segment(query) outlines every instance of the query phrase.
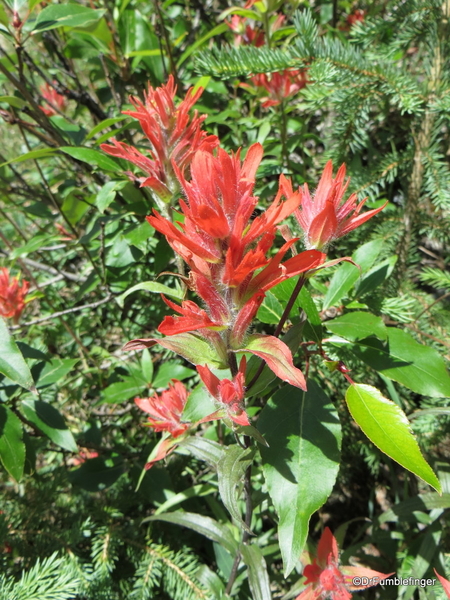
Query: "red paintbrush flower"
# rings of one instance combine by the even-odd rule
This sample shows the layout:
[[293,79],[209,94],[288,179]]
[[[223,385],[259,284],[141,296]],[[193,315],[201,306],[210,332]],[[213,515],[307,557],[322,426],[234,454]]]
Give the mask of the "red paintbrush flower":
[[442,576],[434,569],[434,571],[439,580],[442,585],[445,592],[448,598],[450,599],[450,581],[445,578]]
[[[41,96],[46,100],[46,106],[40,106],[41,110],[48,116],[53,116],[58,114],[58,112],[63,112],[67,106],[67,102],[65,97],[57,92],[52,86],[46,83],[41,86],[40,90]],[[57,83],[56,81],[52,82],[56,85]]]
[[13,318],[16,323],[18,322],[26,303],[25,298],[28,292],[29,286],[29,281],[23,280],[21,285],[19,285],[19,280],[15,277],[11,278],[7,268],[0,268],[0,317]]
[[[221,380],[213,374],[207,365],[202,366],[198,364],[197,370],[203,382],[210,393],[219,404],[223,406],[228,417],[235,423],[239,425],[250,425],[244,406],[244,400],[245,390],[244,386],[245,378],[246,360],[244,355],[241,360],[239,371],[232,380],[225,378]],[[204,420],[210,420],[213,415],[211,415]]]
[[[337,541],[327,526],[323,532],[318,545],[317,554],[312,563],[305,566],[303,574],[306,578],[305,583],[307,587],[295,600],[350,600],[352,596],[349,592],[364,589],[376,585],[393,574],[388,575],[363,567],[339,567],[339,557]],[[354,585],[353,580],[361,577],[363,581],[370,580],[369,585]]]
[[334,179],[332,163],[330,160],[325,168],[314,196],[312,198],[306,183],[303,190],[299,189],[301,196],[301,204],[299,209],[295,211],[295,215],[304,233],[306,247],[311,249],[315,248],[319,250],[325,249],[331,242],[345,235],[367,221],[385,207],[387,202],[381,207],[359,214],[366,200],[359,202],[355,193],[351,194],[347,200],[343,201],[344,196],[350,180],[345,181],[346,168],[345,163],[340,167]]
[[170,76],[167,84],[155,89],[149,85],[144,104],[139,98],[129,97],[135,109],[124,113],[138,120],[151,146],[149,156],[146,156],[134,147],[113,139],[111,144],[101,144],[101,148],[109,154],[130,161],[146,173],[147,177],[137,178],[142,187],[150,187],[159,199],[167,203],[179,190],[179,185],[174,172],[174,164],[182,172],[188,167],[196,151],[200,149],[211,151],[219,144],[216,136],[208,134],[200,128],[207,115],[199,116],[196,110],[191,118],[189,112],[202,94],[203,89],[199,88],[195,93],[191,87],[181,103],[175,104],[176,87],[172,76]]
[[[295,70],[292,69],[268,74],[263,73],[250,77],[253,87],[265,89],[270,95],[259,98],[264,108],[281,104],[285,99],[289,98],[306,86],[308,82],[306,69]],[[250,89],[252,87],[248,84],[241,84],[241,87]]]

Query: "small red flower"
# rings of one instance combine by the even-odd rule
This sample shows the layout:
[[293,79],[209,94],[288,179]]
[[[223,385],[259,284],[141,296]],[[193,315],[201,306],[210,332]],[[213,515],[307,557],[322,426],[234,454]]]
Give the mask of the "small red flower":
[[265,37],[263,31],[247,22],[247,18],[236,15],[233,15],[230,20],[225,22],[236,35],[234,42],[235,46],[244,45],[251,45],[257,47],[259,47],[265,44]]
[[[268,97],[264,97],[260,99],[264,108],[279,105],[285,99],[289,98],[307,85],[307,69],[293,70],[292,69],[281,72],[277,72],[270,74],[259,74],[252,77],[251,81],[253,85],[258,88],[263,88],[269,93]],[[249,84],[241,84],[242,87],[250,88]]]
[[219,144],[216,136],[208,134],[200,128],[207,115],[198,116],[196,110],[191,118],[189,112],[202,94],[204,89],[200,88],[195,92],[190,88],[184,98],[177,106],[175,103],[176,85],[171,75],[167,84],[155,89],[149,85],[144,104],[139,98],[129,97],[135,109],[124,113],[138,120],[151,146],[149,158],[133,147],[113,139],[111,144],[101,144],[101,148],[109,154],[130,161],[146,173],[147,177],[136,178],[143,187],[150,187],[159,199],[167,203],[179,190],[179,185],[173,169],[174,164],[182,171],[188,167],[195,153],[199,148],[210,151]]
[[360,9],[357,9],[348,15],[346,21],[349,27],[351,28],[355,23],[360,22],[364,22],[365,16],[365,11]]
[[29,286],[29,281],[23,280],[21,285],[19,285],[19,280],[15,277],[11,278],[7,268],[2,268],[0,271],[0,317],[13,318],[16,323],[18,322],[26,303],[25,298],[28,292]]
[[[40,93],[46,102],[46,106],[40,106],[41,110],[48,116],[52,116],[64,111],[67,105],[67,102],[65,97],[57,92],[52,86],[46,83],[40,87]],[[54,85],[58,85],[56,81],[53,81]]]
[[351,194],[347,200],[342,201],[350,180],[345,181],[346,168],[345,163],[340,167],[334,179],[332,163],[330,160],[325,168],[314,196],[311,197],[307,184],[305,183],[303,190],[299,189],[301,196],[300,208],[295,211],[295,215],[304,233],[306,248],[323,250],[333,241],[345,235],[361,225],[383,209],[387,205],[387,201],[382,207],[359,214],[367,198],[359,203],[355,193]]
[[198,365],[197,370],[203,382],[210,393],[225,409],[230,419],[238,425],[250,425],[244,406],[244,400],[245,390],[244,386],[245,378],[246,360],[244,356],[241,360],[239,371],[232,380],[225,378],[221,380],[213,374],[206,364],[205,366]]
[[[330,529],[326,526],[318,543],[317,554],[312,563],[305,566],[303,573],[306,579],[304,583],[307,587],[295,600],[350,600],[352,596],[349,592],[367,588],[379,583],[393,574],[388,575],[363,567],[339,567],[339,555],[337,542]],[[352,583],[355,577],[366,578],[374,581],[368,585],[361,585],[357,586]]]
[[163,431],[169,432],[174,439],[183,434],[188,428],[190,424],[181,423],[181,416],[188,397],[188,393],[184,385],[179,380],[172,380],[168,390],[166,390],[159,395],[155,394],[149,398],[135,398],[136,405],[142,410],[150,415],[148,418],[149,426],[158,432]]

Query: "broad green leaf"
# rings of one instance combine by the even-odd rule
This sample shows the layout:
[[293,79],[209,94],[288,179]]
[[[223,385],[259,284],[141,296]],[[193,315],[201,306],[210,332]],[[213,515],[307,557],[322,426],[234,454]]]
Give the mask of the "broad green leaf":
[[136,291],[145,291],[153,293],[160,293],[182,301],[183,295],[180,290],[171,288],[163,284],[158,283],[153,281],[148,281],[146,282],[142,282],[131,287],[124,293],[117,297],[117,301],[120,307],[123,307],[125,298]]
[[247,567],[249,584],[253,600],[272,600],[272,595],[270,589],[270,583],[265,559],[259,546],[255,544],[246,545],[241,543],[240,550],[242,558]]
[[441,487],[439,481],[431,468],[423,457],[416,440],[410,430],[409,421],[401,409],[394,403],[383,396],[379,390],[371,386],[363,384],[352,384],[346,392],[346,401],[351,414],[367,437],[383,452],[404,467],[415,474],[441,493]]
[[[421,580],[430,567],[436,554],[439,552],[441,539],[443,532],[442,524],[437,520],[429,526],[422,536],[421,543],[413,562],[411,565],[411,573],[414,573],[414,579]],[[413,596],[418,586],[414,585],[400,585],[398,589],[399,596],[406,600],[410,600]]]
[[150,352],[145,348],[142,353],[141,362],[141,367],[142,373],[147,383],[151,384],[153,377],[153,373],[154,371],[152,358]]
[[203,384],[198,386],[190,393],[183,411],[182,415],[183,421],[195,423],[215,412],[218,408],[215,403],[213,398],[209,393]]
[[71,483],[91,492],[96,492],[104,490],[114,484],[124,471],[124,464],[123,459],[119,456],[115,456],[108,458],[101,457],[99,456],[85,461],[80,467],[68,473],[68,478]]
[[259,16],[257,12],[250,10],[241,8],[236,6],[233,6],[223,11],[219,16],[217,20],[222,20],[231,14],[234,14],[248,18],[248,19],[257,20]]
[[0,404],[0,458],[2,463],[9,475],[18,481],[22,478],[24,468],[26,451],[23,439],[23,430],[21,421],[11,410],[2,404]]
[[310,517],[322,506],[331,493],[339,468],[341,437],[341,429],[338,417],[334,406],[316,382],[309,380],[307,393],[290,386],[285,386],[272,397],[262,411],[258,420],[258,428],[268,442],[269,447],[260,447],[267,487],[279,518],[278,531],[280,548],[283,560],[285,576],[289,575],[296,565],[306,542]]
[[414,513],[428,511],[435,509],[446,509],[450,508],[450,493],[444,493],[440,495],[436,493],[431,492],[413,497],[397,504],[377,517],[377,522],[381,524],[388,522],[415,520]]
[[70,27],[84,27],[93,23],[101,18],[106,11],[102,9],[95,10],[75,3],[67,3],[63,4],[53,4],[45,8],[39,13],[32,32],[38,32],[47,31],[61,26]]
[[129,117],[125,115],[122,116],[114,117],[106,119],[97,124],[86,136],[86,140],[90,139],[100,132],[114,124],[122,121],[127,119]]
[[173,379],[177,379],[182,381],[197,374],[194,370],[179,364],[170,361],[162,364],[159,369],[153,381],[152,386],[154,388],[166,388],[169,382]]
[[198,436],[189,436],[180,442],[179,446],[187,449],[196,457],[207,462],[211,465],[216,468],[219,461],[223,457],[224,447],[210,439]]
[[153,237],[155,230],[151,226],[146,220],[137,226],[133,226],[130,230],[125,231],[123,235],[127,242],[140,250],[144,253],[148,252],[147,251],[147,243],[149,239]]
[[108,251],[105,263],[107,267],[120,268],[125,267],[136,262],[135,256],[127,241],[121,233],[115,238],[114,242]]
[[195,531],[207,538],[222,545],[228,552],[234,556],[238,552],[239,544],[234,538],[229,528],[219,523],[211,518],[194,513],[176,511],[171,513],[155,515],[149,518],[148,521],[164,521],[186,527]]
[[367,312],[358,312],[349,312],[342,316],[326,322],[325,324],[328,330],[351,341],[363,339],[372,335],[383,341],[387,339],[388,332],[383,320],[379,317]]
[[363,276],[356,289],[356,296],[360,297],[375,290],[379,286],[388,278],[389,278],[393,271],[398,257],[394,254],[371,269]]
[[14,340],[11,336],[4,320],[0,317],[0,372],[15,383],[29,390],[34,389],[34,382],[30,370]]
[[252,533],[242,519],[239,503],[241,496],[244,476],[247,469],[252,463],[255,451],[255,448],[242,448],[236,444],[223,448],[223,454],[217,464],[219,491],[221,499],[235,521],[244,529],[250,533]]
[[323,307],[324,310],[339,303],[339,302],[350,290],[362,274],[370,268],[375,261],[381,250],[383,243],[383,239],[378,239],[367,243],[360,247],[352,256],[352,260],[359,265],[361,271],[356,267],[350,263],[345,263],[336,270],[331,280],[324,300]]
[[161,505],[154,513],[156,515],[163,513],[169,509],[174,507],[191,498],[196,498],[206,496],[217,492],[217,488],[215,485],[207,484],[198,484],[184,491],[174,495]]
[[113,201],[115,198],[117,191],[122,189],[129,183],[126,181],[120,180],[122,181],[110,181],[105,184],[101,189],[96,197],[95,204],[101,213],[103,214],[108,207]]
[[223,360],[207,342],[194,334],[190,333],[181,333],[176,335],[159,338],[136,339],[126,343],[123,349],[128,351],[152,347],[153,345],[158,344],[178,354],[194,365],[206,365],[212,368],[222,369],[226,367]]
[[103,170],[118,172],[122,171],[121,167],[114,159],[103,153],[93,149],[81,147],[72,147],[60,147],[59,150],[76,159],[89,164],[90,166],[97,167]]
[[27,104],[25,101],[18,97],[14,96],[8,96],[4,95],[6,96],[0,96],[0,102],[2,103],[6,103],[13,107],[21,109],[22,108]]
[[17,163],[22,162],[28,160],[42,158],[51,156],[55,154],[56,150],[51,148],[45,148],[47,149],[35,150],[31,151],[20,156],[0,164],[0,168],[9,164]]
[[10,257],[13,259],[29,254],[36,251],[45,246],[50,245],[55,242],[60,240],[60,236],[45,234],[34,236],[27,242],[22,246],[16,248],[11,252]]
[[263,302],[257,313],[257,318],[262,322],[268,324],[277,324],[280,322],[283,312],[283,308],[280,303],[277,299],[271,292],[267,292]]
[[102,402],[113,404],[123,403],[134,397],[141,395],[145,386],[146,385],[137,381],[135,377],[125,377],[123,381],[113,383],[103,390],[102,395]]
[[80,199],[77,195],[71,193],[65,198],[61,209],[66,218],[72,225],[76,225],[90,208],[89,204]]
[[388,341],[386,345],[372,337],[351,345],[350,348],[355,355],[371,367],[415,392],[424,395],[434,397],[450,397],[450,378],[446,369],[443,359],[436,350],[418,343],[405,331],[396,328],[388,328]]
[[73,370],[74,366],[79,362],[79,359],[60,359],[57,358],[53,359],[45,365],[40,375],[36,385],[37,388],[41,388],[45,386],[53,384],[59,381]]
[[48,403],[38,400],[26,400],[22,402],[21,409],[26,418],[35,425],[55,443],[61,447],[73,452],[77,452],[78,448],[73,436],[66,424],[64,419],[58,410]]

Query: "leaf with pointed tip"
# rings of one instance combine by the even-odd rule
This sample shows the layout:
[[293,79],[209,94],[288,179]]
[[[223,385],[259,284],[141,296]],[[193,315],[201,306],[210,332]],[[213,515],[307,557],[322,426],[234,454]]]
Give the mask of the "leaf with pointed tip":
[[331,402],[315,381],[309,380],[307,393],[290,386],[285,386],[272,397],[261,412],[258,422],[258,427],[270,446],[260,448],[266,484],[279,518],[278,531],[280,548],[283,560],[285,576],[289,575],[297,563],[306,542],[310,516],[323,505],[331,493],[339,468],[341,437],[341,429],[337,413]]
[[243,482],[244,475],[248,467],[252,464],[255,448],[242,448],[236,444],[224,448],[223,454],[217,464],[217,468],[219,488],[221,499],[233,518],[239,523],[241,527],[249,533],[253,533],[244,522],[241,517],[241,512],[238,501]]
[[205,341],[199,337],[191,333],[181,333],[176,335],[159,338],[136,339],[129,342],[122,349],[126,351],[148,348],[158,344],[178,354],[194,365],[206,365],[212,368],[226,368],[226,366],[211,346]]
[[34,382],[30,370],[13,338],[9,333],[9,331],[3,319],[0,317],[0,372],[15,383],[29,390],[34,389]]
[[372,335],[383,341],[387,339],[387,329],[381,317],[379,317],[367,312],[356,311],[348,313],[342,316],[326,322],[325,324],[328,330],[351,341],[361,340]]
[[279,339],[272,336],[260,334],[256,334],[249,337],[245,348],[235,351],[238,352],[249,352],[263,359],[267,365],[280,379],[304,390],[306,389],[306,383],[302,372],[294,366],[292,354],[288,346]]
[[210,439],[198,436],[190,436],[180,442],[179,446],[183,448],[187,448],[192,454],[198,458],[207,462],[216,468],[218,463],[223,455],[224,447]]
[[207,538],[221,545],[234,556],[237,554],[239,546],[237,541],[234,538],[229,528],[224,525],[220,524],[212,518],[203,516],[195,513],[176,511],[175,512],[156,515],[148,518],[148,521],[154,521],[158,520],[179,525],[193,530]]
[[401,409],[393,402],[382,396],[379,390],[371,386],[363,384],[353,384],[347,389],[346,400],[350,413],[365,434],[379,449],[401,465],[422,479],[440,493],[441,489],[439,481],[431,468],[423,457],[416,440],[411,431],[409,421]]
[[23,441],[23,428],[20,419],[8,408],[0,403],[0,459],[7,472],[18,482],[22,477],[25,463],[26,451],[25,445]]
[[119,306],[123,307],[124,301],[128,296],[136,291],[147,291],[147,292],[164,294],[179,300],[183,300],[183,294],[180,290],[172,288],[163,284],[157,282],[151,281],[142,282],[135,285],[130,288],[116,299],[119,305]]
[[73,452],[77,452],[78,448],[74,438],[67,426],[63,417],[55,407],[46,402],[38,400],[26,400],[22,402],[22,410],[25,417],[47,436],[52,441],[59,446]]
[[272,595],[270,589],[270,583],[267,571],[267,565],[261,550],[256,544],[246,545],[241,543],[240,550],[242,558],[248,569],[248,574],[249,584],[253,600],[272,600]]

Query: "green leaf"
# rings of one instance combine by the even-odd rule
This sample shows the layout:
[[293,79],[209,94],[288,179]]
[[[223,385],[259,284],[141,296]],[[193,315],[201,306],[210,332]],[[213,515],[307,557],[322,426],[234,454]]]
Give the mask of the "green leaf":
[[305,544],[308,533],[308,526],[311,515],[321,507],[330,495],[339,469],[341,438],[341,428],[335,408],[318,384],[309,380],[307,393],[290,386],[285,386],[272,397],[261,412],[258,422],[258,428],[268,442],[269,447],[260,447],[267,487],[279,518],[278,531],[280,548],[283,560],[285,576],[289,575],[296,565]]
[[12,251],[10,255],[11,259],[15,259],[25,255],[29,254],[38,250],[44,246],[49,245],[57,241],[60,241],[60,237],[55,235],[43,234],[34,236],[26,243],[22,246],[16,248]]
[[145,385],[138,381],[137,381],[135,377],[125,377],[123,381],[113,383],[103,390],[102,395],[102,402],[114,404],[122,403],[127,401],[131,398],[141,395]]
[[[205,496],[216,493],[217,489],[215,485],[207,484],[199,484],[180,492],[172,496],[157,509],[154,513],[155,515],[163,513],[169,509],[180,504],[186,500],[192,498],[196,498]],[[141,522],[143,523],[146,521],[145,519]]]
[[34,389],[34,382],[30,370],[14,340],[10,334],[4,320],[0,317],[0,372],[15,383],[29,390]]
[[148,521],[163,521],[179,525],[193,530],[207,538],[222,545],[231,555],[235,556],[239,547],[238,543],[234,538],[229,528],[208,517],[193,513],[176,511],[171,513],[155,515],[149,518]]
[[391,379],[398,382],[415,392],[424,395],[434,397],[450,397],[450,379],[443,359],[436,350],[418,343],[406,332],[397,328],[387,328],[388,334],[388,343],[384,344],[373,338],[369,338],[351,345],[350,348],[354,354],[368,365]]
[[173,379],[177,379],[182,381],[197,374],[196,371],[180,364],[175,363],[172,361],[162,363],[153,381],[152,388],[166,388],[169,382]]
[[18,481],[22,478],[24,468],[26,451],[23,439],[23,430],[21,421],[12,411],[2,404],[0,404],[0,458],[2,463],[9,475]]
[[97,195],[96,197],[95,204],[101,213],[103,214],[108,206],[112,203],[115,198],[117,191],[123,189],[129,182],[122,180],[120,181],[110,181],[105,184]]
[[223,455],[224,451],[224,447],[210,439],[198,436],[189,436],[179,443],[180,447],[186,448],[196,457],[207,462],[215,468],[216,468],[219,461]]
[[77,445],[72,434],[68,428],[63,417],[55,407],[45,402],[38,400],[26,400],[22,402],[21,408],[23,413],[28,420],[35,425],[56,444],[72,452],[78,452]]
[[247,567],[249,584],[253,600],[272,600],[272,595],[270,589],[270,583],[267,571],[267,565],[261,550],[256,544],[247,545],[241,543],[240,550],[243,560]]
[[345,263],[336,270],[331,280],[324,300],[323,307],[324,310],[339,303],[339,302],[349,291],[363,273],[369,269],[375,261],[381,250],[383,243],[383,239],[378,239],[367,243],[360,247],[352,256],[352,260],[359,265],[361,271],[356,267],[350,263]]
[[199,421],[215,412],[218,408],[215,403],[213,398],[206,389],[204,385],[202,384],[198,386],[190,393],[183,411],[182,416],[183,420],[194,423]]
[[150,352],[145,348],[142,353],[141,362],[141,367],[142,373],[147,383],[151,384],[153,377],[153,373],[154,371],[152,358]]
[[91,130],[86,136],[86,140],[88,140],[95,136],[99,132],[114,124],[128,119],[128,116],[124,115],[124,116],[113,117],[104,120],[99,123],[93,128]]
[[398,257],[393,255],[372,268],[366,273],[359,283],[356,289],[356,296],[359,297],[371,292],[384,282],[388,278],[389,278],[393,271]]
[[380,524],[387,522],[408,521],[415,521],[415,513],[429,511],[435,509],[446,509],[450,508],[450,493],[444,493],[440,495],[436,493],[431,492],[413,497],[397,504],[377,517],[376,521]]
[[194,42],[193,44],[189,45],[188,49],[184,52],[178,60],[176,67],[178,68],[181,66],[189,56],[209,39],[214,36],[218,35],[225,32],[225,31],[229,31],[229,27],[225,24],[220,24],[215,27],[202,37]]
[[40,375],[36,385],[37,388],[41,388],[45,386],[53,384],[59,381],[73,370],[74,366],[79,362],[79,359],[59,359],[55,358],[45,365]]
[[325,324],[327,329],[336,334],[351,341],[363,339],[372,335],[383,341],[387,339],[387,329],[382,319],[368,312],[351,312],[342,316],[326,322]]
[[60,147],[59,150],[76,159],[103,170],[118,172],[122,171],[121,166],[113,159],[103,153],[96,150],[82,147],[72,147]]
[[277,324],[280,322],[283,312],[283,308],[280,303],[274,295],[270,291],[267,292],[263,302],[259,309],[257,314],[257,318],[262,322],[268,324]]
[[0,164],[0,168],[9,164],[23,162],[27,160],[42,158],[47,157],[54,155],[56,151],[55,149],[48,148],[44,149],[31,151],[20,156]]
[[2,103],[6,103],[15,108],[19,108],[20,109],[24,108],[25,105],[26,107],[26,102],[18,97],[14,96],[10,96],[4,95],[6,96],[0,96],[0,102]]
[[114,456],[110,458],[98,457],[86,460],[79,468],[68,473],[68,478],[71,483],[91,492],[96,492],[104,490],[115,483],[124,471],[124,463],[121,457]]
[[239,502],[241,495],[244,475],[248,467],[252,464],[255,451],[255,448],[242,448],[236,444],[224,448],[222,456],[217,464],[219,491],[222,501],[235,521],[247,532],[252,533],[241,517],[241,512]]
[[96,10],[74,3],[67,3],[65,4],[53,4],[45,8],[39,13],[32,31],[36,33],[53,29],[61,26],[70,27],[84,27],[93,23],[98,20],[107,12],[103,9]]
[[171,288],[163,284],[158,283],[153,281],[148,281],[146,282],[142,282],[130,288],[124,293],[117,297],[117,301],[120,307],[123,307],[125,298],[136,291],[146,291],[154,293],[161,293],[179,300],[183,300],[183,295],[180,290]]
[[352,416],[365,434],[379,449],[401,465],[418,476],[440,493],[441,487],[439,481],[431,468],[422,456],[416,440],[410,430],[409,421],[401,409],[394,403],[383,396],[379,390],[371,386],[363,384],[353,384],[348,389],[346,395],[347,404]]

